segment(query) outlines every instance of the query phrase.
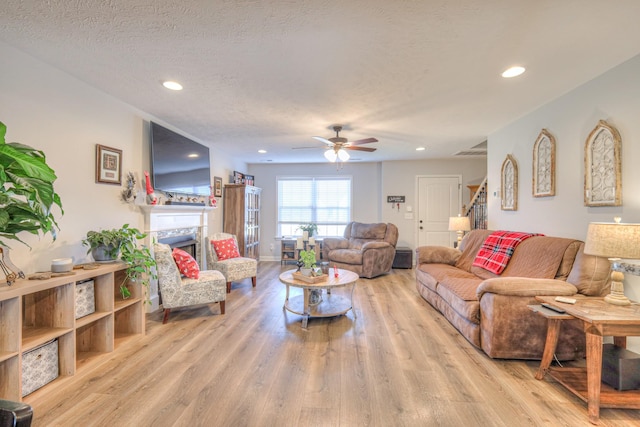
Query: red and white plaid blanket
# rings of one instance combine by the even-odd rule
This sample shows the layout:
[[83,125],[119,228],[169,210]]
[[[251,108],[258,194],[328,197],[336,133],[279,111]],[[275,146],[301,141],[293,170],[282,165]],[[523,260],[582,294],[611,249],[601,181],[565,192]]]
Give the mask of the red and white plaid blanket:
[[536,233],[528,233],[504,231],[495,231],[488,236],[479,250],[473,263],[473,266],[477,266],[496,274],[501,274],[506,267],[518,244],[530,237],[541,235]]

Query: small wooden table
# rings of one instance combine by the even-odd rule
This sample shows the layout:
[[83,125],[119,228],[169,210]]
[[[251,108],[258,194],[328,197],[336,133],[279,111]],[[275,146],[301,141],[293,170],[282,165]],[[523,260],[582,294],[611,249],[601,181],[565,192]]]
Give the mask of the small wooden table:
[[[540,296],[535,299],[564,309],[566,313],[560,314],[538,306],[529,306],[535,311],[548,319],[548,331],[542,361],[535,378],[541,380],[547,372],[560,383],[587,403],[589,421],[593,424],[598,424],[600,408],[640,409],[640,390],[619,391],[601,382],[603,336],[613,336],[615,345],[626,349],[626,336],[640,336],[640,305],[633,303],[629,306],[618,306],[606,303],[602,298],[579,298],[575,305],[557,302],[553,296]],[[586,368],[549,368],[554,353],[555,353],[561,321],[574,318],[582,321],[586,339]]]
[[[316,283],[309,283],[296,279],[292,275],[296,270],[294,269],[281,273],[279,279],[286,287],[286,294],[283,309],[302,316],[302,327],[307,329],[308,319],[314,317],[330,317],[342,315],[353,309],[353,293],[355,288],[356,282],[359,277],[356,273],[346,270],[338,269],[338,278],[334,277],[334,270],[330,268],[327,280]],[[326,294],[322,296],[321,301],[314,305],[310,304],[310,297],[311,291],[317,291],[321,292],[326,289]],[[330,293],[332,289],[346,286],[352,286],[348,297]],[[289,291],[291,286],[303,289],[303,294],[289,298]],[[355,310],[353,313],[355,318]]]

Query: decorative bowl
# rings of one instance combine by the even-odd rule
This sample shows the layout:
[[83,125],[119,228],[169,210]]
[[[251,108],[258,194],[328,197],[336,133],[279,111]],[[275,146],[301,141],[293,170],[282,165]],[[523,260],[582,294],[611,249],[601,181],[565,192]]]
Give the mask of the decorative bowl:
[[54,273],[59,273],[68,272],[72,271],[73,267],[73,262],[72,258],[59,258],[57,259],[53,259],[51,263],[51,271]]

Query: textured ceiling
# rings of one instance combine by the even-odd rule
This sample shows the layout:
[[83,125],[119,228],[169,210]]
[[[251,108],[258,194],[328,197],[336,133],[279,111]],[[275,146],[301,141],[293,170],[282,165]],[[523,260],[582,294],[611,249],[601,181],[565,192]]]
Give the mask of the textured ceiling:
[[[4,0],[0,17],[0,40],[44,61],[214,147],[252,162],[324,162],[321,143],[310,138],[314,135],[332,137],[331,125],[339,123],[346,125],[341,135],[351,140],[369,137],[379,138],[375,153],[351,152],[356,160],[370,161],[448,157],[483,142],[490,133],[538,107],[640,53],[640,1],[634,0],[305,0],[301,1],[183,0]],[[499,74],[514,63],[528,68],[524,76],[506,81]],[[168,78],[183,83],[185,90],[171,93],[159,84]],[[294,151],[292,147],[319,147]],[[420,145],[427,150],[415,152]]]

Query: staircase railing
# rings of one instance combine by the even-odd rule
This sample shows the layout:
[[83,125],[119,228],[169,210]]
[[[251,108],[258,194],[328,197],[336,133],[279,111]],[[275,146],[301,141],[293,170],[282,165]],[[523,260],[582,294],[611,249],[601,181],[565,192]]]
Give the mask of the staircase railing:
[[468,216],[470,220],[471,229],[487,229],[487,176],[484,179],[471,200],[467,208],[463,207],[463,216]]

